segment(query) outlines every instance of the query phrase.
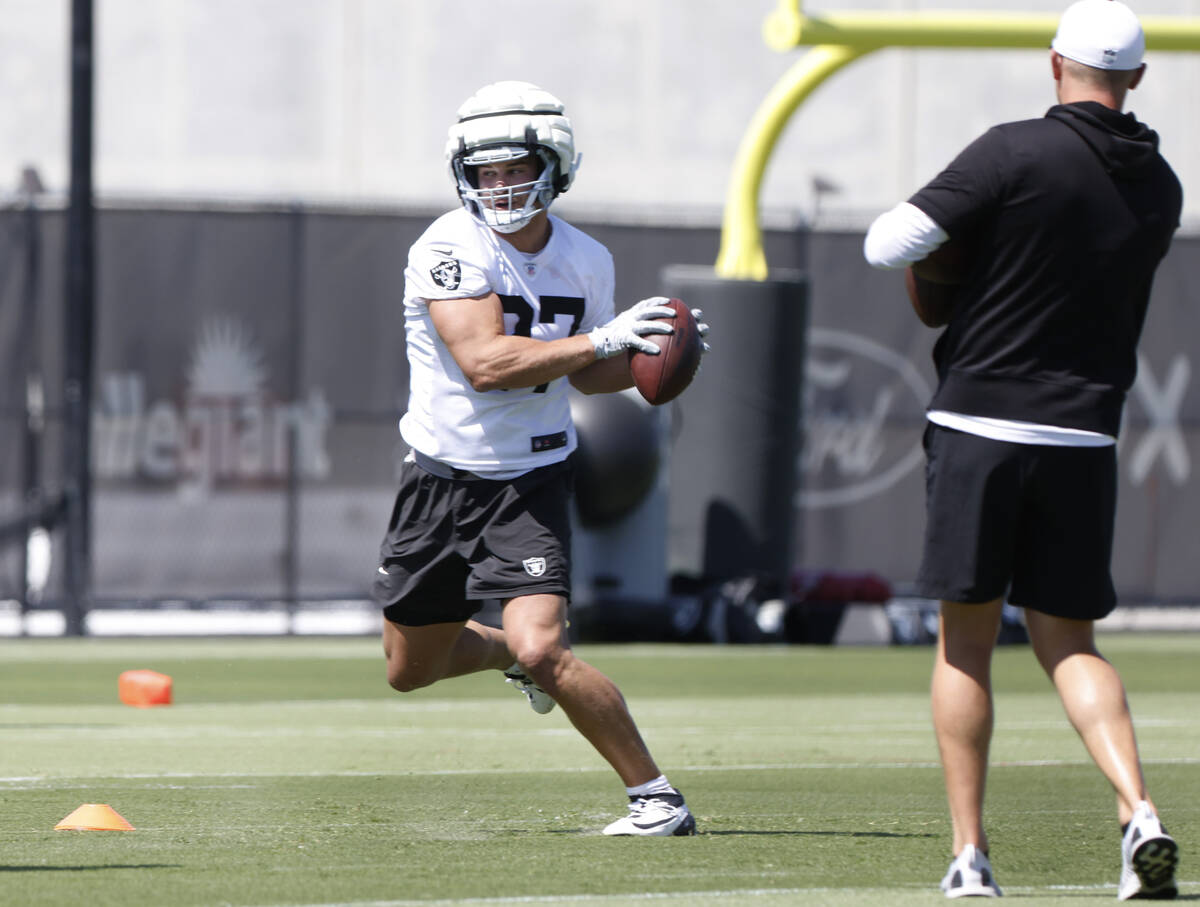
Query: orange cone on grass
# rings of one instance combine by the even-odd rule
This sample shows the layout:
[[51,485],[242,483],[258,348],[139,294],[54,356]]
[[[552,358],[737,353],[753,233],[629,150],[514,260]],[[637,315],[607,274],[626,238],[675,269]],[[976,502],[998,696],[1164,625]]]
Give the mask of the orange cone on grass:
[[172,678],[167,675],[148,670],[128,670],[119,675],[118,689],[120,701],[125,704],[137,707],[148,707],[172,704]]
[[83,804],[63,819],[55,826],[55,830],[109,830],[130,831],[135,829],[128,821],[108,805],[104,804]]

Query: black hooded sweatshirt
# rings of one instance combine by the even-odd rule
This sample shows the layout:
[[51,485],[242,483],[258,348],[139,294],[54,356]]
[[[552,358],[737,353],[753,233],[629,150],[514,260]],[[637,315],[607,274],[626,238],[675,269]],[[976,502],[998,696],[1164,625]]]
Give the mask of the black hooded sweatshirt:
[[940,174],[909,200],[970,251],[970,267],[955,297],[953,316],[933,350],[940,383],[929,408],[971,415],[1018,420],[1118,435],[1124,398],[1136,375],[1136,354],[1154,274],[1179,223],[1183,195],[1178,179],[1158,151],[1158,135],[1134,118],[1092,101],[1052,107],[1043,118],[998,125],[973,142]]

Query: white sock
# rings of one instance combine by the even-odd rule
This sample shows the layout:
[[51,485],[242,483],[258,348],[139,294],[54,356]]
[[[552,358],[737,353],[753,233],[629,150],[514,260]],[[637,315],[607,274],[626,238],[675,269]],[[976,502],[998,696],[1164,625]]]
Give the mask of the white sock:
[[661,775],[656,778],[637,786],[626,788],[627,794],[631,797],[648,796],[663,793],[674,793],[675,789],[670,785],[665,775]]

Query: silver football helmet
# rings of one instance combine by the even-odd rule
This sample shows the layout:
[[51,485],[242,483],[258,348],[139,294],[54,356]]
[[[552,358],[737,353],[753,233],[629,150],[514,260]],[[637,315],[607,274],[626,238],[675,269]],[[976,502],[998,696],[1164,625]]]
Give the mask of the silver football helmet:
[[[501,81],[483,87],[459,107],[457,122],[450,127],[445,154],[450,173],[464,207],[484,224],[502,233],[515,233],[571,185],[580,160],[574,149],[572,126],[559,99],[529,82]],[[539,175],[532,182],[489,189],[479,188],[478,166],[518,159],[532,154],[538,162]]]

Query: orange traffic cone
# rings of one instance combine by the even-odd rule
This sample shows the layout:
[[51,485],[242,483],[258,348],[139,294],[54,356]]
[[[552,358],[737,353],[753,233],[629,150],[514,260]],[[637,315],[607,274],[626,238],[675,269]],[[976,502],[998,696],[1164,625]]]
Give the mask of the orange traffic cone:
[[137,707],[147,707],[172,704],[172,678],[167,675],[148,670],[130,670],[122,673],[119,677],[118,689],[120,700],[125,704]]
[[83,804],[68,815],[55,826],[55,830],[114,830],[127,831],[134,830],[133,826],[118,813],[106,804]]

